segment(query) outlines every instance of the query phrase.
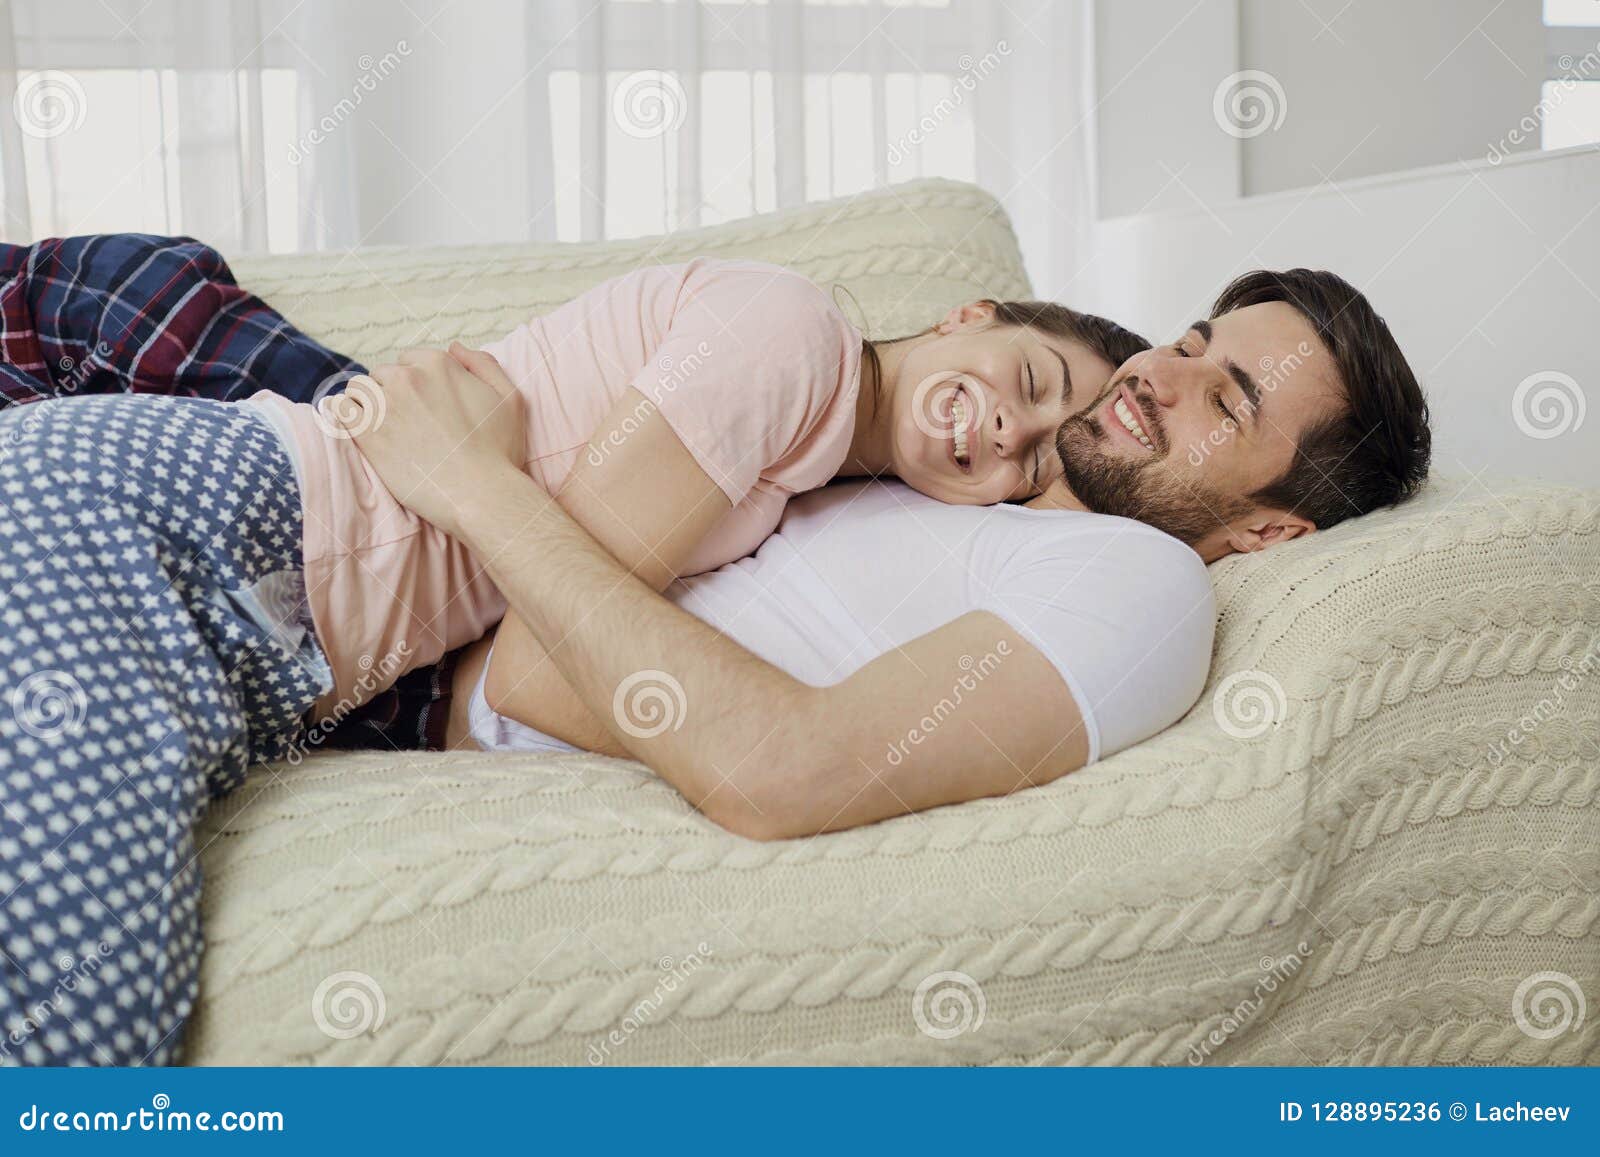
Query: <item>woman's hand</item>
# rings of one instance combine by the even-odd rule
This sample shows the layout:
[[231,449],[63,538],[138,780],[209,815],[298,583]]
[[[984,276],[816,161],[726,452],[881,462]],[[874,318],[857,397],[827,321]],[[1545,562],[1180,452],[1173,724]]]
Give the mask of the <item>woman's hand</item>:
[[521,396],[493,356],[456,343],[447,350],[423,349],[404,352],[398,364],[381,365],[351,380],[343,394],[323,398],[318,411],[335,435],[352,438],[397,501],[448,534],[460,535],[459,508],[488,490],[508,469],[520,474],[527,458]]

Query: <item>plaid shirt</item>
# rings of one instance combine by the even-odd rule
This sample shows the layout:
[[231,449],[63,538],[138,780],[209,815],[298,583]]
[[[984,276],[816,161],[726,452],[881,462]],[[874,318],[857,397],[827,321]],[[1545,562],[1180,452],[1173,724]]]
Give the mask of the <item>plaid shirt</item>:
[[265,388],[296,400],[311,400],[321,382],[362,367],[305,336],[263,301],[240,288],[219,252],[194,240],[133,233],[48,239],[28,246],[0,245],[0,406],[79,394],[139,392],[235,400]]
[[[114,234],[45,240],[29,246],[0,245],[0,407],[79,394],[135,392],[235,400],[266,389],[298,401],[312,401],[322,383],[337,375],[337,388],[360,365],[305,336],[263,301],[240,288],[219,252],[194,240],[133,234]],[[324,742],[328,747],[441,748],[448,716],[451,677],[460,652],[406,675],[351,716]]]

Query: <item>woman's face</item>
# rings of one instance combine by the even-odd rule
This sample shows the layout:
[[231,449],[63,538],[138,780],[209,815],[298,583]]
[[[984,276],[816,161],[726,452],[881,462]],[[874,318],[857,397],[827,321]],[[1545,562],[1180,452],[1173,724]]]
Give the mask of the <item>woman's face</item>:
[[952,310],[934,333],[911,344],[892,382],[892,466],[898,478],[925,494],[948,503],[986,505],[1035,497],[1061,475],[1054,436],[1064,420],[1100,394],[1115,368],[1083,344],[1030,328],[996,324],[991,306],[980,301]]

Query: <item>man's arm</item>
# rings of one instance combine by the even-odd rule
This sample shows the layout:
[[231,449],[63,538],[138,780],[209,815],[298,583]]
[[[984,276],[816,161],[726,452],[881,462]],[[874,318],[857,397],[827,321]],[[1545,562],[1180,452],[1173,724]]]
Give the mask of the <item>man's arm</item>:
[[1054,667],[1002,619],[974,612],[868,664],[841,684],[809,687],[755,656],[629,576],[524,475],[509,472],[481,483],[486,496],[454,531],[487,561],[496,583],[545,645],[575,691],[626,749],[679,789],[691,803],[725,828],[755,838],[785,838],[850,827],[888,817],[1043,783],[1084,764],[1088,747],[1077,705]]
[[[729,500],[686,449],[660,411],[639,392],[627,388],[590,439],[593,452],[581,454],[557,497],[563,508],[626,569],[655,591],[664,590],[677,576],[693,549],[732,509]],[[494,647],[485,684],[486,699],[494,710],[582,748],[609,754],[625,754],[604,725],[590,711],[513,611],[494,632]],[[446,389],[447,374],[456,366],[485,368],[493,359],[456,345],[449,353],[422,349],[402,355],[400,362],[421,376],[423,389]]]
[[[692,550],[732,509],[729,500],[680,441],[665,418],[642,394],[626,389],[591,442],[606,453],[582,456],[556,498],[563,509],[626,570],[655,592],[662,591],[677,577]],[[485,688],[487,702],[496,711],[587,750],[621,754],[611,734],[571,689],[562,672],[513,609],[496,631]]]
[[[758,839],[805,835],[1044,782],[1083,764],[1088,749],[1077,705],[1054,667],[997,616],[972,613],[870,663],[841,684],[821,689],[799,683],[670,603],[622,567],[520,469],[522,450],[517,392],[492,364],[480,364],[442,388],[422,389],[414,377],[380,366],[377,385],[358,378],[349,389],[358,407],[337,412],[397,499],[473,549],[580,698],[618,740],[721,825]],[[360,404],[370,390],[382,388],[387,414],[383,422],[365,423]]]

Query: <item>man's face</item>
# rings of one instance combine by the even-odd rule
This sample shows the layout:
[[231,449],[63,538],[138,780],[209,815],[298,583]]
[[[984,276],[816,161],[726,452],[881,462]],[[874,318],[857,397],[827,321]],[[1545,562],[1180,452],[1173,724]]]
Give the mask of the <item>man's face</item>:
[[1174,343],[1137,354],[1115,372],[1101,398],[1063,424],[1056,439],[1066,485],[1089,510],[1142,520],[1190,544],[1209,562],[1235,551],[1253,550],[1315,529],[1300,517],[1260,505],[1251,495],[1280,477],[1290,465],[1300,437],[1314,422],[1334,414],[1343,402],[1332,357],[1303,316],[1289,304],[1273,302],[1245,307],[1193,326]]

